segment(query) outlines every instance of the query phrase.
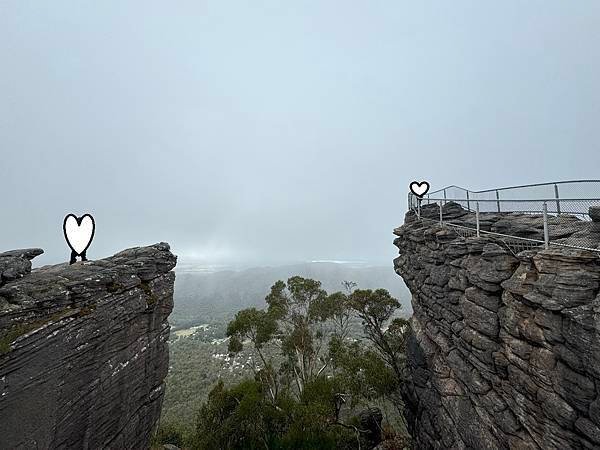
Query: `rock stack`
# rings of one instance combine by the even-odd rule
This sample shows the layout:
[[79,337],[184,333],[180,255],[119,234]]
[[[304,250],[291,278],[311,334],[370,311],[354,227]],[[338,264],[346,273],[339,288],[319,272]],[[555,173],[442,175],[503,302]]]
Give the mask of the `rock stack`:
[[17,250],[0,254],[0,418],[0,448],[69,448],[88,449],[111,448],[148,448],[151,431],[159,418],[164,390],[164,379],[168,370],[168,346],[169,326],[167,319],[173,305],[174,267],[177,261],[166,243],[129,249],[103,260],[54,265],[31,270],[31,259],[43,252],[39,249]]
[[[408,347],[409,382],[404,386],[405,414],[417,448],[450,449],[575,449],[600,448],[600,258],[597,252],[556,247],[545,250],[541,247],[515,254],[500,242],[490,237],[461,237],[450,227],[441,226],[433,220],[419,220],[409,211],[404,225],[394,231],[400,255],[394,262],[396,271],[405,281],[411,292],[414,315],[412,319],[413,334]],[[528,237],[540,236],[539,220],[521,214],[484,214],[485,228],[509,230]],[[472,226],[473,215],[450,204],[453,211],[453,223]],[[584,232],[588,238],[593,235],[588,223],[573,228],[574,232]],[[436,217],[437,209],[425,207],[423,213]],[[596,221],[597,213],[589,212]]]

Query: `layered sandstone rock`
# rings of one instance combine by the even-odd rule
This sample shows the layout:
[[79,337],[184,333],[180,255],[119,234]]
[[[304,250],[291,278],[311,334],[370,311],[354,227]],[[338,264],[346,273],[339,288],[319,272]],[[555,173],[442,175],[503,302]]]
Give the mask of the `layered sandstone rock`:
[[[532,249],[518,254],[493,237],[461,237],[450,227],[443,227],[436,223],[437,207],[424,207],[422,222],[409,212],[404,225],[395,230],[400,255],[395,261],[395,270],[405,281],[412,293],[414,335],[410,342],[408,359],[411,378],[405,389],[406,414],[417,448],[539,449],[600,448],[600,258],[598,253],[558,247]],[[516,214],[482,214],[485,229],[536,238],[541,237],[540,221],[534,217]],[[581,223],[573,218],[573,225],[562,238],[585,234],[588,243],[598,233],[593,222]],[[472,224],[474,217],[453,203],[444,208],[455,224]]]
[[177,261],[166,243],[146,247],[129,249],[102,260],[48,266],[32,270],[30,260],[41,253],[40,249],[17,250],[0,254],[0,448],[80,448],[85,449],[112,448],[147,448],[151,430],[159,417],[168,365],[168,317],[173,305],[174,267]]

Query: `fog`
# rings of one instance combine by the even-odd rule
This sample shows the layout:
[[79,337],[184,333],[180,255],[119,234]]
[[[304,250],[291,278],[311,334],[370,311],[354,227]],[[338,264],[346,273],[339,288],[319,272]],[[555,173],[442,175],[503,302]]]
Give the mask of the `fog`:
[[577,178],[599,178],[600,156],[600,1],[407,2],[403,1],[128,1],[87,2],[2,0],[0,10],[0,251],[23,247],[42,247],[47,252],[36,260],[39,264],[68,261],[69,252],[61,231],[65,214],[93,214],[97,232],[87,255],[94,260],[128,247],[167,241],[180,257],[221,264],[265,264],[317,260],[348,260],[390,265],[396,253],[391,230],[403,222],[408,184],[413,180],[428,180],[434,189],[453,183],[474,189]]

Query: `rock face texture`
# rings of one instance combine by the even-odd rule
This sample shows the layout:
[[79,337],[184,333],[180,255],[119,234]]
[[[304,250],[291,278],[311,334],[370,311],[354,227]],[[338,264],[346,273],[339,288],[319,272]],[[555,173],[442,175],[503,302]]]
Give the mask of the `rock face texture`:
[[[566,449],[600,448],[600,258],[598,253],[566,248],[534,249],[515,254],[502,244],[490,238],[461,237],[450,227],[442,227],[433,220],[418,221],[413,213],[407,213],[404,225],[394,231],[400,255],[394,262],[396,271],[404,279],[412,294],[414,334],[409,344],[408,358],[411,380],[405,388],[406,417],[417,448],[452,449]],[[540,231],[529,227],[526,216],[510,214],[488,214],[485,218],[488,229],[512,229],[533,237]],[[453,223],[472,223],[472,215],[449,203],[448,215],[454,214]],[[422,217],[438,218],[438,209],[423,208]],[[588,222],[584,231],[589,235],[596,232]]]
[[163,381],[168,371],[168,316],[172,310],[176,257],[170,252],[168,244],[160,243],[153,246],[129,249],[103,260],[63,264],[31,270],[31,259],[43,252],[39,249],[17,250],[0,254],[0,449],[38,449],[61,448],[96,449],[103,448],[134,449],[147,448],[151,431],[159,417],[164,389]]

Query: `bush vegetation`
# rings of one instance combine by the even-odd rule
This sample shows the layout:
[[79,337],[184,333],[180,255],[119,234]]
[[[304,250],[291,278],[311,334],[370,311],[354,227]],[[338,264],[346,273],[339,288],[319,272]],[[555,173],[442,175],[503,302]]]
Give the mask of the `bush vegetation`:
[[[402,421],[392,424],[381,411],[390,406],[397,409],[395,418],[402,418],[398,391],[404,376],[405,342],[409,332],[409,322],[395,315],[401,304],[384,289],[360,290],[351,282],[344,282],[344,291],[327,294],[319,281],[295,276],[275,283],[266,297],[266,309],[249,308],[239,311],[227,326],[228,350],[231,356],[249,351],[251,375],[227,386],[221,379],[212,389],[197,413],[193,426],[184,426],[171,422],[161,424],[154,438],[154,444],[169,444],[192,449],[371,449],[385,439],[386,448],[402,448],[407,442]],[[352,332],[352,325],[358,319],[363,329],[359,336]]]

